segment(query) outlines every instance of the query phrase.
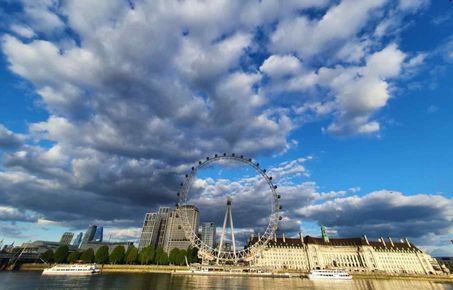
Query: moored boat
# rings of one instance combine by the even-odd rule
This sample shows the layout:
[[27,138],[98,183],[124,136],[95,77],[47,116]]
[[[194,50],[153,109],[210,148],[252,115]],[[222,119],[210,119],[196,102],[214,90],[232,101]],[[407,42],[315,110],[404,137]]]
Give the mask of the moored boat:
[[91,275],[98,274],[101,272],[100,271],[96,264],[57,264],[52,267],[44,269],[42,273],[42,275]]
[[309,279],[314,280],[351,280],[352,276],[347,272],[343,270],[313,270],[308,275]]

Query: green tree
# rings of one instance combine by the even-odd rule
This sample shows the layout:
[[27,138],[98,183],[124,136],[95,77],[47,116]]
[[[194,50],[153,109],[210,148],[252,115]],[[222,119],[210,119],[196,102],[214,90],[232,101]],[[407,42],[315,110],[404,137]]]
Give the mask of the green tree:
[[138,251],[136,247],[134,246],[130,246],[127,251],[125,255],[125,262],[128,264],[133,264],[137,262],[138,256]]
[[178,258],[180,251],[178,248],[175,248],[171,250],[169,256],[169,263],[174,265],[179,264],[178,262]]
[[176,258],[176,265],[185,265],[186,261],[187,251],[185,250],[180,250]]
[[161,247],[158,247],[156,250],[155,260],[156,264],[161,265],[168,265],[169,261],[167,253],[165,253]]
[[96,263],[101,264],[105,264],[109,262],[109,250],[108,246],[104,245],[103,245],[96,251],[95,260]]
[[80,257],[81,260],[87,263],[92,263],[94,260],[94,250],[91,248],[89,248],[82,253]]
[[187,258],[189,263],[197,263],[199,261],[198,258],[198,249],[190,246],[187,250]]
[[69,249],[67,245],[63,245],[59,247],[58,247],[54,255],[54,261],[57,263],[62,263],[66,262],[67,257],[68,255]]
[[52,250],[50,249],[46,251],[40,255],[40,258],[47,263],[52,263],[53,261],[54,254]]
[[67,262],[70,263],[74,263],[74,261],[78,260],[80,256],[80,253],[77,251],[76,251],[69,253],[69,255],[67,257]]
[[139,260],[140,264],[150,264],[154,260],[155,254],[154,248],[150,246],[146,246],[148,247],[143,248],[139,255]]
[[124,260],[125,255],[125,251],[124,246],[119,245],[117,246],[116,246],[110,255],[110,262],[114,264],[122,264]]

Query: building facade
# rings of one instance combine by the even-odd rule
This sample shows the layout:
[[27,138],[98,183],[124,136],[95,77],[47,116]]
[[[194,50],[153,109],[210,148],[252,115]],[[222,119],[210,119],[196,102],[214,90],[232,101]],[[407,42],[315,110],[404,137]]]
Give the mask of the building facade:
[[81,231],[76,237],[74,240],[73,244],[72,244],[73,246],[78,248],[80,245],[82,241],[83,235],[83,234]]
[[199,212],[198,208],[192,205],[180,206],[179,210],[180,212],[177,211],[170,213],[168,220],[167,227],[165,235],[164,244],[163,250],[169,254],[171,250],[175,248],[182,249],[186,250],[191,244],[190,240],[186,238],[180,214],[184,214],[188,216],[189,223],[194,233],[198,235],[199,221]]
[[201,224],[201,240],[207,245],[212,248],[215,248],[216,244],[216,228],[215,223],[211,222],[206,222]]
[[63,234],[60,240],[60,242],[61,244],[70,245],[71,242],[74,235],[74,233],[70,232],[67,232],[63,233]]
[[[307,272],[314,269],[345,269],[351,272],[375,272],[421,274],[433,274],[441,272],[441,268],[435,259],[426,254],[406,239],[395,242],[391,238],[385,239],[381,238],[376,241],[369,241],[366,236],[355,238],[333,238],[329,239],[312,237],[286,238],[283,234],[282,238],[275,238],[268,243],[265,249],[254,258],[250,265],[264,268],[275,269],[289,269]],[[248,242],[252,244],[258,240],[252,237]]]
[[155,248],[160,247],[164,248],[164,243],[167,226],[169,217],[172,212],[170,208],[166,207],[161,207],[157,213],[147,213],[144,220],[141,234],[139,242],[139,250],[142,250],[144,247],[151,246]]
[[97,226],[95,225],[90,225],[87,230],[84,236],[83,235],[82,243],[80,244],[85,244],[89,242],[93,241],[93,239],[95,235],[97,228]]
[[93,237],[92,241],[98,242],[102,242],[103,240],[103,227],[101,226],[97,226],[95,233]]

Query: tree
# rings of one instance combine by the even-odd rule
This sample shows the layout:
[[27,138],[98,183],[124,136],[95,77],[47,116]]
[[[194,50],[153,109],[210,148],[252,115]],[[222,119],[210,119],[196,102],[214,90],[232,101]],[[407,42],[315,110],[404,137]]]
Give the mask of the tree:
[[40,255],[40,258],[43,260],[47,263],[49,263],[53,262],[53,258],[54,254],[52,250],[50,249]]
[[187,252],[186,250],[180,250],[177,255],[176,260],[176,265],[184,265],[186,260]]
[[108,246],[104,245],[103,245],[96,251],[95,260],[96,263],[101,264],[105,264],[109,262],[109,250]]
[[148,246],[144,248],[143,248],[139,255],[139,260],[140,264],[149,264],[153,261],[155,254],[154,248],[150,247],[152,246]]
[[177,263],[178,265],[178,256],[180,252],[181,251],[177,248],[175,248],[171,250],[169,256],[169,260],[170,264],[176,265]]
[[69,249],[67,245],[63,245],[58,248],[57,249],[54,255],[54,259],[56,263],[62,263],[66,262],[67,257],[68,255]]
[[116,246],[110,255],[110,262],[114,264],[122,264],[124,260],[125,255],[125,251],[124,246],[119,245],[117,246]]
[[138,256],[138,251],[136,247],[134,246],[130,246],[127,251],[125,255],[125,263],[129,264],[133,264],[137,262]]
[[198,261],[198,249],[193,247],[189,246],[187,250],[187,258],[189,263],[197,263]]
[[80,259],[87,263],[92,263],[94,260],[94,250],[91,248],[90,248],[86,250],[81,254]]
[[156,250],[155,260],[156,264],[161,265],[167,265],[169,261],[167,253],[165,253],[161,247],[158,247]]
[[80,253],[76,251],[69,253],[69,255],[67,257],[67,262],[70,263],[74,263],[74,261],[78,260],[80,256]]

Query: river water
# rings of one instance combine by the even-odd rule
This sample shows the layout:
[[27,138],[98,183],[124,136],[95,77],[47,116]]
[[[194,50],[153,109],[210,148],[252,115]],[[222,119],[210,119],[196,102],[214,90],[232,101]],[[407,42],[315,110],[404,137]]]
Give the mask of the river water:
[[444,283],[421,281],[360,279],[349,281],[311,281],[307,279],[295,278],[236,277],[204,276],[173,276],[169,274],[151,273],[105,273],[101,275],[80,277],[60,276],[41,276],[41,272],[23,272],[0,272],[0,289],[75,289],[150,289],[157,290],[190,289],[275,289],[280,290],[303,289],[324,289],[328,290],[341,289],[382,289],[389,290],[398,289],[402,290],[429,289],[453,289],[453,283]]

